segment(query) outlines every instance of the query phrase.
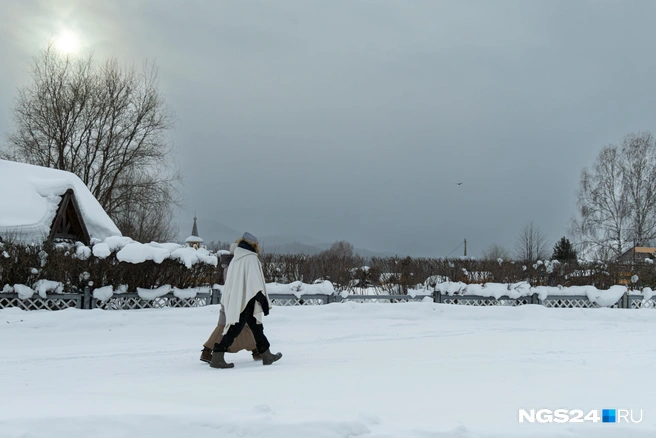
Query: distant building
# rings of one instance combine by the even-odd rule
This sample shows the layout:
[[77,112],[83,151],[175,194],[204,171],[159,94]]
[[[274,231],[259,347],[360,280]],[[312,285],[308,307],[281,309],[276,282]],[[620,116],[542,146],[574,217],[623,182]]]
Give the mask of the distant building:
[[634,262],[639,263],[644,262],[645,259],[652,259],[652,260],[656,258],[656,248],[650,247],[633,247],[618,257],[617,261],[623,263],[632,263]]
[[121,236],[121,233],[94,196],[80,178],[70,172],[49,168],[4,160],[0,160],[0,241],[33,244],[49,243],[57,240],[78,241],[90,246],[92,240],[101,241],[111,236]]
[[187,245],[196,249],[200,249],[202,242],[203,244],[203,239],[199,237],[198,229],[197,224],[197,219],[195,214],[191,235],[184,241],[188,244]]

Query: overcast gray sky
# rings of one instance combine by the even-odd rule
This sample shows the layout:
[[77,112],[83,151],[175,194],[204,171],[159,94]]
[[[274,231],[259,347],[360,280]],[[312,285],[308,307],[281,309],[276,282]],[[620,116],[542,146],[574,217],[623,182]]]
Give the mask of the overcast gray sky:
[[153,58],[159,66],[161,87],[178,120],[172,137],[185,178],[183,218],[213,218],[236,229],[259,235],[309,235],[321,241],[347,240],[369,250],[401,252],[419,256],[445,256],[467,238],[470,255],[479,255],[493,243],[512,248],[523,226],[533,219],[552,244],[566,233],[575,208],[576,192],[582,167],[591,165],[601,148],[634,131],[654,131],[656,116],[656,1],[569,0],[519,1],[358,0],[104,1],[47,0],[0,1],[0,133],[12,132],[12,107],[17,88],[27,80],[30,58],[51,39],[68,31],[84,50],[93,50],[98,57],[114,55],[127,64]]

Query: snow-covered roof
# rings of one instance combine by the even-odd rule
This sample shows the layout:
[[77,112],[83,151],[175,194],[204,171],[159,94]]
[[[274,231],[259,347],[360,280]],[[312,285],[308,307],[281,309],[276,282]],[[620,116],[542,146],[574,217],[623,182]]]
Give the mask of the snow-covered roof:
[[40,243],[47,239],[61,199],[68,189],[72,189],[90,238],[102,240],[110,236],[121,236],[119,230],[87,187],[77,176],[70,172],[4,160],[0,160],[0,236],[22,242]]
[[197,236],[191,235],[193,236],[189,236],[185,241],[187,243],[202,243],[203,241],[203,239]]
[[191,235],[184,241],[189,244],[202,243],[203,239],[199,237],[198,229],[197,224],[197,219],[195,214],[194,216],[194,220]]

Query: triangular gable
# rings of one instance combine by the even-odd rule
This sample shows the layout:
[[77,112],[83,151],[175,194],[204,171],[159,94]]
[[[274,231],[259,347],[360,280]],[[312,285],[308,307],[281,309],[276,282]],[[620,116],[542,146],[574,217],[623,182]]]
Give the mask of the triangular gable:
[[121,236],[121,232],[83,181],[73,173],[57,169],[4,160],[0,159],[0,233],[5,241],[11,239],[17,242],[40,244],[48,241],[62,199],[67,189],[72,189],[87,232],[90,238],[101,241],[111,236]]
[[58,208],[57,213],[53,222],[48,242],[52,242],[55,238],[68,239],[82,242],[86,245],[90,245],[90,239],[88,231],[76,200],[73,189],[68,189],[62,198]]

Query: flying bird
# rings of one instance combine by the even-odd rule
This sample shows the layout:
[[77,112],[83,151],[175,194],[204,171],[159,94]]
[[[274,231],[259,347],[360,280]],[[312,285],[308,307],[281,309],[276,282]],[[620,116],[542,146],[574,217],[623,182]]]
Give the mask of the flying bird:
[[458,185],[462,185],[462,182],[457,182],[459,183],[455,183]]

